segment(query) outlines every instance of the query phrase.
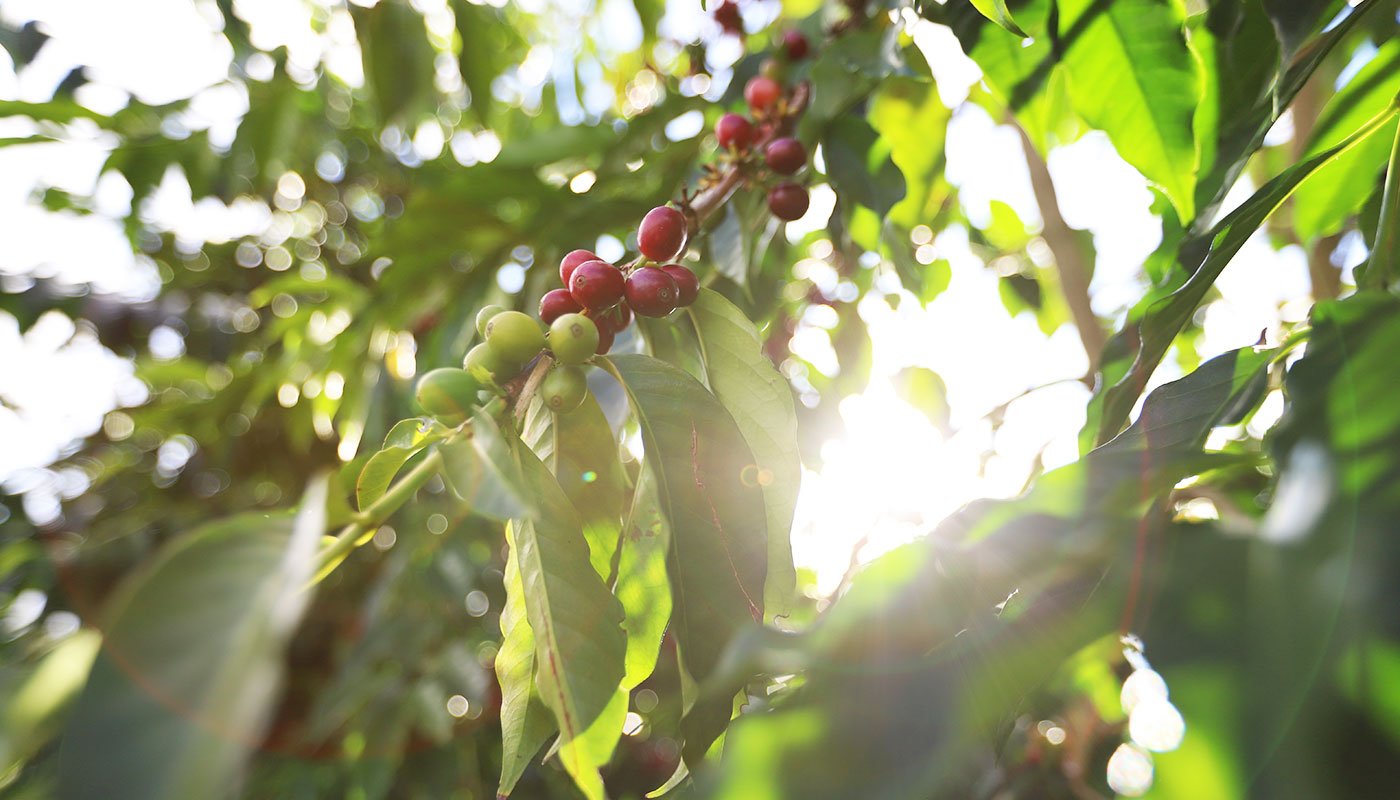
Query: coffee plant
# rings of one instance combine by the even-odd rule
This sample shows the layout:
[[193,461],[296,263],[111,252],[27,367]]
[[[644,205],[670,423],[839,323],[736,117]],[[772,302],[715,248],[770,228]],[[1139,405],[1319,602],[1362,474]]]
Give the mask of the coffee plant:
[[[161,285],[151,300],[133,303],[35,278],[0,301],[21,332],[58,313],[132,361],[148,392],[41,472],[83,477],[50,514],[38,514],[39,484],[8,479],[0,523],[6,639],[0,643],[0,798],[408,797],[1035,798],[1393,797],[1400,775],[1400,447],[1400,42],[1395,4],[1379,0],[823,0],[615,3],[309,3],[312,33],[351,46],[359,79],[260,37],[250,9],[222,0],[198,4],[232,54],[224,86],[247,100],[230,137],[200,122],[196,97],[96,111],[83,91],[103,70],[76,70],[44,101],[0,100],[12,150],[99,138],[104,166],[132,195],[120,227]],[[1085,398],[1078,456],[1034,471],[1019,496],[974,501],[898,547],[852,565],[828,597],[793,557],[803,471],[820,469],[843,400],[871,388],[870,307],[937,306],[971,272],[992,275],[1006,315],[1082,351]],[[1058,196],[1086,178],[1051,166],[1076,143],[1099,139],[1145,182],[1160,240],[1134,271],[1137,293],[1115,308],[1093,283],[1101,244],[1062,213]],[[1208,331],[1226,270],[1260,249],[1301,265],[1310,286],[1270,330],[1223,344]],[[1039,224],[951,178],[958,115],[1013,134]],[[268,214],[263,231],[190,243],[150,213],[172,174],[221,209],[251,201]],[[957,385],[911,363],[897,389],[951,438]],[[0,40],[18,75],[39,74],[48,33],[1,16]],[[97,199],[50,188],[35,198],[54,214],[99,215]],[[990,462],[1014,399],[982,417]],[[918,347],[977,350],[982,329]],[[981,71],[958,98],[947,62]],[[180,354],[158,354],[156,329],[178,331]],[[831,364],[797,343],[815,334]],[[975,258],[949,258],[955,239]]]

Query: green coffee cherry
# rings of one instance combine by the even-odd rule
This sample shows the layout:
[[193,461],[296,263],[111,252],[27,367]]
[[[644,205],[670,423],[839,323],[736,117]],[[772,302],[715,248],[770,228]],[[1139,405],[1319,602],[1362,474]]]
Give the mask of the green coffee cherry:
[[482,383],[465,369],[441,368],[428,372],[419,379],[416,389],[416,399],[423,411],[450,426],[458,425],[468,417],[478,404],[477,396]]
[[475,321],[475,326],[479,334],[484,337],[486,333],[487,326],[491,319],[506,310],[503,306],[491,304],[484,307],[478,312]]
[[578,364],[592,357],[598,348],[599,332],[595,323],[586,316],[576,313],[569,313],[558,317],[550,327],[548,342],[556,360],[562,364]]
[[487,323],[485,329],[486,343],[503,361],[516,365],[524,364],[540,352],[545,345],[545,337],[538,322],[526,314],[516,311],[504,311],[491,318]]
[[540,396],[547,407],[556,413],[567,413],[579,407],[587,393],[587,381],[581,368],[575,366],[561,365],[554,368],[544,379],[540,388]]
[[463,369],[479,380],[485,382],[506,380],[513,376],[518,365],[510,365],[502,359],[484,342],[473,347],[464,358]]

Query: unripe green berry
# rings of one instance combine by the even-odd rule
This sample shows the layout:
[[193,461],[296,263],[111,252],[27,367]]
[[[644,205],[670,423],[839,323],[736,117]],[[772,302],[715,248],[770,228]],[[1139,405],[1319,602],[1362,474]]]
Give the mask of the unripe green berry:
[[599,331],[594,321],[581,314],[573,313],[560,316],[551,326],[548,336],[549,346],[556,360],[565,365],[581,363],[594,355],[599,341]]
[[475,325],[476,329],[481,336],[485,337],[488,324],[492,318],[506,310],[503,306],[491,304],[484,307],[478,312],[475,321]]
[[556,413],[567,413],[579,407],[587,393],[587,381],[582,369],[575,366],[561,365],[555,367],[545,378],[540,387],[540,396],[547,407]]
[[422,410],[448,425],[460,425],[478,404],[478,393],[482,387],[480,381],[464,369],[440,368],[426,373],[419,379],[416,390],[416,399]]
[[507,363],[485,343],[480,343],[469,351],[464,359],[463,368],[480,381],[492,381],[501,382],[513,376],[519,365],[512,365]]
[[506,362],[516,365],[522,365],[539,353],[545,345],[545,338],[538,321],[519,311],[504,311],[491,318],[486,325],[485,333],[487,345]]

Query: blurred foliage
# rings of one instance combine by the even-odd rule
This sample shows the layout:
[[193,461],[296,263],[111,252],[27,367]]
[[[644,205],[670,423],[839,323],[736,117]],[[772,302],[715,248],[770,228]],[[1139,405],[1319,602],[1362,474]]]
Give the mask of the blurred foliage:
[[[26,514],[32,483],[1,499],[0,797],[638,797],[664,786],[670,796],[737,797],[1391,797],[1400,777],[1399,602],[1400,426],[1394,253],[1366,249],[1398,233],[1396,13],[1386,2],[992,0],[973,2],[748,2],[746,52],[730,65],[713,19],[694,42],[668,39],[665,2],[313,4],[314,32],[348,25],[364,81],[255,46],[237,3],[214,3],[234,58],[220,86],[248,102],[231,140],[200,126],[190,98],[99,113],[82,103],[86,71],[74,70],[45,102],[0,101],[0,116],[28,126],[0,147],[33,147],[99,129],[110,146],[102,169],[132,189],[123,231],[161,289],[141,303],[42,280],[0,301],[24,331],[49,311],[70,317],[132,363],[150,392],[44,473],[78,478],[54,516]],[[1047,334],[1075,326],[1095,368],[1080,461],[1042,474],[1020,499],[976,503],[844,580],[838,597],[813,601],[811,575],[793,569],[789,534],[801,474],[840,427],[839,401],[866,389],[874,359],[861,304],[932,303],[964,268],[994,272],[1008,317],[1029,317]],[[483,412],[460,430],[415,417],[411,377],[461,361],[486,303],[529,311],[556,282],[558,257],[578,246],[632,252],[641,214],[703,181],[714,139],[706,132],[791,27],[809,35],[813,59],[779,65],[785,82],[812,90],[797,136],[821,156],[802,180],[831,190],[835,207],[824,227],[790,239],[754,191],[740,191],[706,222],[692,249],[703,299],[666,323],[639,322],[592,372],[593,399],[568,416],[527,405],[514,426]],[[1141,267],[1139,297],[1125,309],[1090,307],[1094,238],[1061,220],[1052,186],[1036,186],[1038,225],[1004,202],[969,209],[944,174],[949,124],[969,109],[1020,129],[1033,184],[1053,151],[1097,129],[1152,185],[1163,241]],[[1261,228],[1273,247],[1304,249],[1318,305],[1277,341],[1206,358],[1200,312],[1222,271]],[[234,240],[186,240],[151,215],[153,194],[175,176],[196,200],[257,209],[266,225]],[[947,107],[914,30],[943,25],[984,74],[962,107]],[[914,363],[898,374],[898,394],[946,432],[958,386]],[[0,29],[0,48],[24,71],[51,41],[35,25]],[[33,202],[54,213],[93,213],[93,199],[48,187]],[[796,334],[825,337],[836,368],[791,347]],[[963,236],[984,267],[946,258],[941,235]],[[1381,266],[1346,285],[1339,265],[1360,250]],[[1169,354],[1188,374],[1143,396]],[[176,357],[151,346],[161,330],[179,335]],[[1165,683],[1139,702],[1124,686]],[[636,25],[636,47],[608,33]]]

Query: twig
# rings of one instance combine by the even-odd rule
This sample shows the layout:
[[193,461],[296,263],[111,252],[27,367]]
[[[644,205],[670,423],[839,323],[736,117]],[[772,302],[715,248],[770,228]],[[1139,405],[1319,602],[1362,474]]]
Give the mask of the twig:
[[382,523],[405,503],[438,472],[442,465],[442,458],[438,450],[431,450],[425,458],[382,496],[356,516],[355,521],[345,527],[318,556],[318,567],[312,582],[318,582],[333,570],[360,542],[363,537]]
[[1059,271],[1062,291],[1090,364],[1086,381],[1092,383],[1106,340],[1106,335],[1091,306],[1089,284],[1092,267],[1080,242],[1078,233],[1067,224],[1062,215],[1048,167],[1023,128],[1015,124],[1020,137],[1034,193],[1040,209],[1043,225],[1042,235],[1053,255]]
[[[681,204],[689,219],[691,235],[697,233],[702,223],[720,207],[742,184],[746,176],[743,161],[730,166],[715,184],[690,197]],[[790,132],[794,121],[805,109],[810,98],[810,84],[804,81],[795,86],[787,103],[785,113],[765,136],[755,142],[750,153],[760,153],[768,143]]]

